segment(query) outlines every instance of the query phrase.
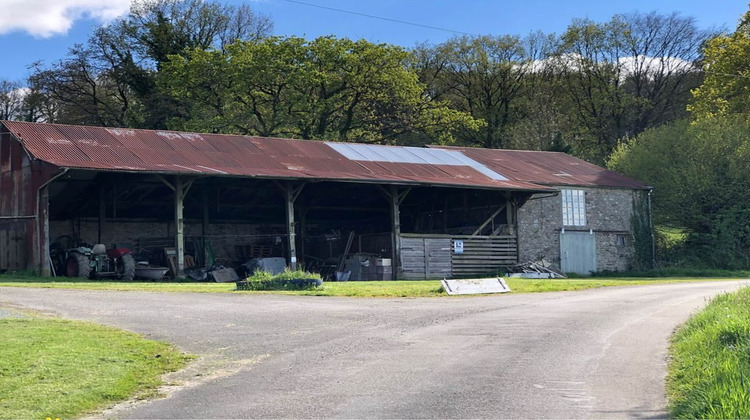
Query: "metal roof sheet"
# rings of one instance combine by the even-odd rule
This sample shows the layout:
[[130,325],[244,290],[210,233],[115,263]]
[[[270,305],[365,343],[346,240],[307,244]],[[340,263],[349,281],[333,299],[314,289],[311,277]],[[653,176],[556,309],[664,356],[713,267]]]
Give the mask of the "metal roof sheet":
[[470,158],[457,151],[436,149],[429,149],[413,147],[399,147],[376,145],[326,142],[329,146],[351,160],[360,161],[401,163],[455,166],[468,166],[494,180],[508,180],[505,176]]
[[130,171],[159,173],[219,175],[287,179],[302,179],[447,186],[530,191],[548,191],[545,187],[526,182],[509,179],[474,158],[468,157],[457,151],[408,147],[354,144],[230,135],[62,125],[3,121],[3,125],[21,142],[28,152],[38,159],[60,167],[117,171]]
[[540,185],[557,186],[604,187],[638,189],[650,189],[653,188],[641,182],[598,166],[564,153],[536,151],[492,149],[468,148],[441,146],[431,146],[443,150],[449,150],[460,151],[466,156],[485,165],[493,170],[501,172],[510,179],[515,181],[532,183]]

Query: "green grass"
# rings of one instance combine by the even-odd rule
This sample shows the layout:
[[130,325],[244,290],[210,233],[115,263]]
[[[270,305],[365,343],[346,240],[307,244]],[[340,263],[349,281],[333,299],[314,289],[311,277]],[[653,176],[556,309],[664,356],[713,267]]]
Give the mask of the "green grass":
[[144,397],[153,394],[160,383],[160,374],[182,368],[188,358],[169,345],[144,339],[137,334],[89,323],[33,317],[17,319],[0,319],[0,415],[0,419],[67,418],[76,417],[102,409],[111,404],[135,396]]
[[750,418],[750,288],[743,288],[737,292],[720,296],[711,301],[707,308],[694,316],[675,333],[670,349],[671,361],[669,366],[667,385],[671,415],[676,418],[709,418],[714,419],[737,418]]
[[[423,297],[446,296],[438,280],[416,281],[325,282],[322,287],[302,290],[256,291],[236,291],[235,283],[157,282],[126,282],[57,278],[23,277],[5,275],[0,277],[0,286],[102,290],[159,292],[237,293],[310,295],[321,296],[379,297]],[[690,278],[686,277],[666,278],[653,278],[622,277],[618,278],[536,279],[506,279],[513,293],[528,293],[566,291],[571,291],[603,287],[640,285],[694,281],[726,280],[722,278]]]
[[665,268],[638,271],[618,272],[598,272],[593,275],[597,277],[607,278],[640,277],[653,278],[676,277],[682,277],[686,278],[690,277],[717,278],[750,278],[750,270],[728,270],[704,268],[669,267]]

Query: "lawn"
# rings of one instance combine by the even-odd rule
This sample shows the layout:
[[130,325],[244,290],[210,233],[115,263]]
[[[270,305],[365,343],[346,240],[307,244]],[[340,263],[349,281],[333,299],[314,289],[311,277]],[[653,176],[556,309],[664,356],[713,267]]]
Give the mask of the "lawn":
[[671,362],[669,366],[667,384],[671,415],[676,418],[708,418],[712,419],[739,418],[750,418],[750,288],[743,288],[737,292],[719,296],[712,300],[704,310],[694,316],[679,329],[673,337],[670,349]]
[[[326,282],[322,287],[313,290],[279,291],[237,291],[234,283],[161,282],[125,282],[55,278],[49,278],[5,275],[0,277],[0,286],[102,290],[171,292],[228,293],[261,294],[281,294],[327,296],[371,297],[421,297],[448,296],[443,292],[439,280],[415,281]],[[603,287],[640,285],[694,281],[726,280],[726,278],[694,278],[686,277],[664,278],[646,278],[636,277],[618,278],[609,277],[603,278],[551,279],[506,279],[513,293],[529,293],[579,290]]]
[[46,318],[29,317],[0,319],[0,410],[0,419],[67,418],[76,417],[100,410],[113,403],[136,396],[146,397],[153,394],[161,383],[160,376],[164,373],[180,369],[188,358],[168,344],[147,340],[136,334],[94,324]]

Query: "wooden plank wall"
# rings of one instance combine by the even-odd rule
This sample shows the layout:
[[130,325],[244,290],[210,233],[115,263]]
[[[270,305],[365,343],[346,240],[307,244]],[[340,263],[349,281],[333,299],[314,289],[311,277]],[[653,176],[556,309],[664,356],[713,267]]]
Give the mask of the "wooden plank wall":
[[4,270],[13,271],[25,270],[27,267],[25,248],[26,246],[24,232],[20,231],[0,229],[0,269]]
[[402,268],[401,277],[405,279],[439,279],[451,277],[451,242],[450,238],[411,237],[401,237],[401,248]]
[[[495,271],[499,271],[518,262],[518,249],[516,236],[511,235],[499,236],[469,236],[423,235],[407,234],[402,236],[402,268],[401,279],[437,279],[462,277],[482,275]],[[460,254],[453,253],[453,245],[456,240],[463,240],[464,246],[464,252]]]
[[451,246],[455,240],[463,240],[464,253],[460,254],[452,253],[452,273],[454,277],[461,277],[485,274],[494,271],[501,270],[505,267],[518,263],[518,249],[516,237],[508,235],[509,236],[494,236],[474,237],[470,236],[462,237],[453,237],[451,241]]

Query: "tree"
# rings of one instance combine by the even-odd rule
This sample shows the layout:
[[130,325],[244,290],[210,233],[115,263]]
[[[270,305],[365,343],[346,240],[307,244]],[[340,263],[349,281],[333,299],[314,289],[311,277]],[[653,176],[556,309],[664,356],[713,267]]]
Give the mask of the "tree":
[[236,39],[257,39],[267,34],[272,28],[268,18],[256,14],[247,6],[224,5],[215,1],[191,0],[138,0],[133,3],[129,14],[123,18],[97,29],[86,44],[71,48],[66,58],[50,67],[40,63],[35,64],[31,80],[41,93],[48,95],[60,105],[56,118],[60,122],[81,124],[112,125],[147,128],[162,128],[166,126],[166,120],[180,109],[176,100],[160,92],[155,82],[156,75],[169,55],[192,49],[220,48]]
[[610,169],[635,177],[655,187],[653,194],[653,210],[656,223],[687,230],[688,237],[683,256],[689,264],[730,269],[746,269],[750,261],[750,199],[746,193],[750,186],[750,139],[747,135],[750,130],[750,122],[743,117],[703,120],[693,123],[686,119],[647,130],[628,144],[622,143],[613,154],[609,164]]
[[706,75],[702,85],[693,91],[693,99],[689,109],[697,120],[715,117],[721,117],[733,114],[750,114],[750,53],[750,10],[741,19],[734,33],[713,38],[705,45],[703,67]]
[[575,19],[562,36],[560,48],[555,56],[558,71],[572,104],[573,115],[582,129],[578,151],[591,160],[602,162],[611,152],[619,139],[635,136],[645,129],[683,116],[689,90],[701,81],[695,64],[700,52],[699,47],[710,36],[710,32],[698,30],[693,19],[674,14],[667,16],[635,13],[627,15],[617,15],[608,22],[598,23],[585,19]]
[[186,98],[187,109],[183,113],[186,117],[172,119],[172,128],[260,135],[385,143],[408,142],[450,141],[453,133],[458,127],[469,130],[478,126],[477,122],[465,115],[427,97],[415,74],[404,65],[409,53],[398,47],[324,36],[311,41],[296,37],[276,37],[253,42],[237,42],[220,50],[205,51],[196,49],[183,56],[173,56],[160,75],[161,84],[175,97]]
[[23,103],[24,92],[19,83],[6,80],[0,80],[0,120],[15,120],[21,118]]
[[478,131],[471,131],[460,134],[459,141],[465,144],[491,148],[500,148],[508,145],[508,128],[518,117],[516,103],[523,93],[524,77],[532,69],[532,60],[522,40],[516,36],[488,36],[457,37],[436,46],[421,45],[416,48],[414,65],[423,82],[428,86],[428,91],[433,98],[447,101],[451,108],[470,114],[473,118],[483,120],[486,124]]

